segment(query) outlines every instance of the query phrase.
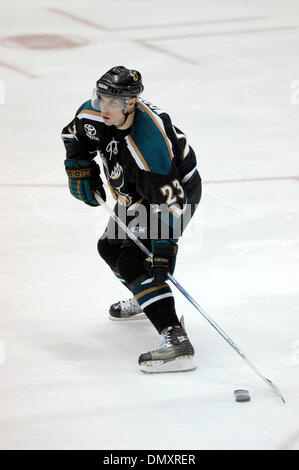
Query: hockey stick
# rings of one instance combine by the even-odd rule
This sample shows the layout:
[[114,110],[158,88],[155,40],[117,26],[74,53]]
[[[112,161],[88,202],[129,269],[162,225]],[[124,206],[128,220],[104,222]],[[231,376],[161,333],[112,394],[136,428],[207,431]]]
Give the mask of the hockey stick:
[[[249,359],[221,328],[207,313],[191,296],[179,283],[169,272],[168,277],[169,279],[177,288],[193,305],[199,312],[211,325],[235,350],[244,360],[260,377],[263,380],[273,389],[275,393],[279,396],[283,403],[285,403],[285,400],[282,395],[277,385],[276,385],[262,374]],[[104,202],[96,190],[94,194],[96,200],[102,205],[114,220],[124,231],[138,246],[147,256],[152,257],[152,254],[118,217],[106,202]]]

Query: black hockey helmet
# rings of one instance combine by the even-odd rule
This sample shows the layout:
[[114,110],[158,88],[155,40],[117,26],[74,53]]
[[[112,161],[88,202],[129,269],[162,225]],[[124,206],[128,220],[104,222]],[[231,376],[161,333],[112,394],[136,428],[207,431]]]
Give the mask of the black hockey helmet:
[[124,97],[122,98],[137,97],[143,91],[144,87],[142,83],[142,77],[139,71],[128,69],[123,66],[117,66],[112,68],[103,75],[96,83],[96,92],[97,96],[102,95],[112,97]]

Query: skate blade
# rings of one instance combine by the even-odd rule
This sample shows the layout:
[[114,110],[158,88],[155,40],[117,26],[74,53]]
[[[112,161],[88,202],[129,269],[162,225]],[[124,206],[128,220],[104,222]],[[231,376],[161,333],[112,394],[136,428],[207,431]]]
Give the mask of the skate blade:
[[180,356],[173,360],[165,361],[157,361],[159,360],[151,361],[147,361],[140,364],[140,368],[142,372],[149,373],[179,372],[193,370],[197,367],[194,361],[193,356]]
[[131,321],[142,320],[147,319],[146,315],[142,312],[143,313],[136,314],[129,317],[113,317],[113,316],[109,314],[109,319],[113,321]]

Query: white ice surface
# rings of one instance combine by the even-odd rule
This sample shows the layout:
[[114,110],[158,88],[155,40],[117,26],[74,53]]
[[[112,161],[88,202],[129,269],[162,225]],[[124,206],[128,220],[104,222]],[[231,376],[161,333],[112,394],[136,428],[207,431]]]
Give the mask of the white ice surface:
[[[67,50],[28,50],[0,45],[0,79],[5,89],[5,104],[0,104],[1,150],[0,201],[1,227],[0,434],[1,449],[299,449],[299,319],[298,231],[299,199],[299,100],[292,85],[299,78],[298,59],[299,34],[298,1],[177,1],[60,1],[12,1],[0,5],[1,38],[25,34],[72,34],[88,40],[88,46]],[[279,385],[287,402],[284,406],[269,388],[176,290],[175,294],[178,313],[185,316],[187,331],[197,351],[198,370],[182,374],[144,375],[137,368],[138,355],[157,345],[158,335],[147,321],[120,323],[108,321],[109,304],[129,295],[97,255],[96,243],[107,222],[106,212],[79,203],[69,195],[63,166],[64,152],[59,133],[85,99],[89,99],[94,82],[107,69],[117,63],[142,70],[146,89],[143,96],[169,111],[175,124],[185,131],[198,156],[198,166],[204,182],[202,204],[181,242],[175,277],[199,302],[266,376]],[[49,10],[50,6],[113,29],[106,32]],[[235,403],[232,390],[245,387],[251,391],[251,403]],[[2,65],[9,63],[37,76],[32,79]],[[150,44],[165,51],[146,48],[135,40],[151,38]]]

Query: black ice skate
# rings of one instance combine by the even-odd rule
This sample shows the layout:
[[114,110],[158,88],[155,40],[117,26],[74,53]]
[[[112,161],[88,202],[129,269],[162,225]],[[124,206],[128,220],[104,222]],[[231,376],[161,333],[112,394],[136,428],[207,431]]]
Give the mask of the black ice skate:
[[143,319],[147,318],[138,303],[134,297],[126,300],[122,300],[116,303],[112,304],[109,310],[110,315],[109,316],[110,319],[119,321],[126,320],[132,320]]
[[193,363],[194,349],[187,336],[185,329],[180,327],[168,327],[161,332],[161,341],[157,349],[140,355],[138,362],[141,370],[148,373],[184,371],[191,370],[196,368],[195,364]]

